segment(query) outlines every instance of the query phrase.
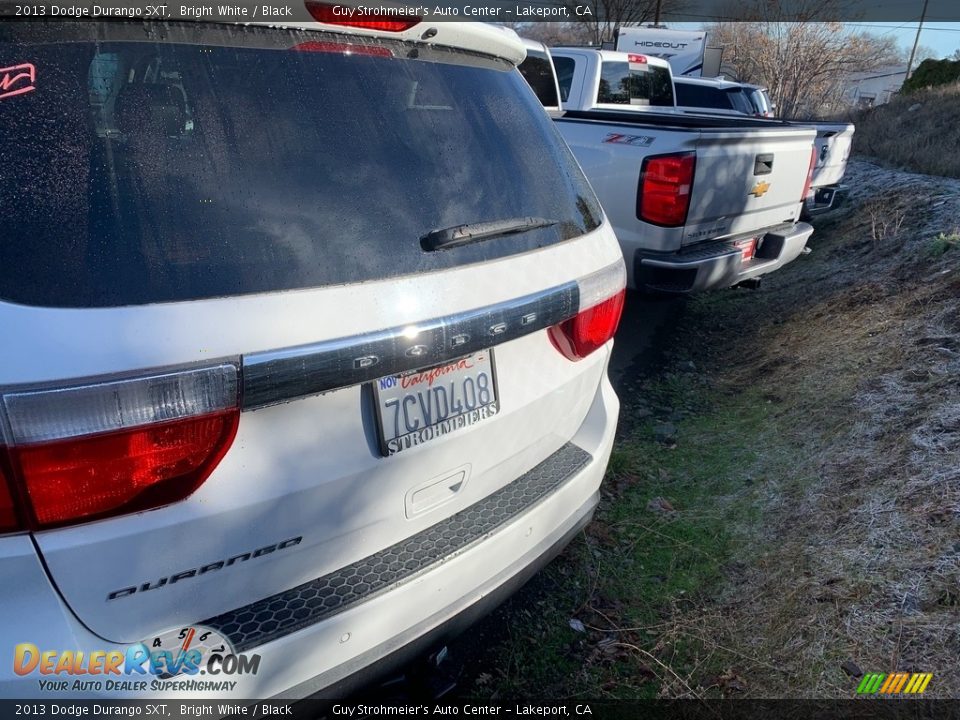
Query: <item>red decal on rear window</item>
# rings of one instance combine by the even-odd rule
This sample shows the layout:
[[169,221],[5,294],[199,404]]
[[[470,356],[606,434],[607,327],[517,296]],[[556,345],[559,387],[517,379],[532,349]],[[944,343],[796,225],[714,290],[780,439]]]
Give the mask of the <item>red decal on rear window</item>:
[[0,68],[0,99],[3,99],[35,91],[36,70],[34,64],[25,63],[9,67]]

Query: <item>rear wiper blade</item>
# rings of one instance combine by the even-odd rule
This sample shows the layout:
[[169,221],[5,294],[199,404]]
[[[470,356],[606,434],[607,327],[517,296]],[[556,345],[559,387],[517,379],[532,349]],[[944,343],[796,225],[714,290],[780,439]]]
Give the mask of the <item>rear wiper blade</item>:
[[508,219],[466,224],[448,228],[431,231],[421,238],[421,245],[424,250],[431,251],[447,249],[495,237],[524,232],[529,230],[548,227],[558,224],[557,220],[534,217],[521,217]]

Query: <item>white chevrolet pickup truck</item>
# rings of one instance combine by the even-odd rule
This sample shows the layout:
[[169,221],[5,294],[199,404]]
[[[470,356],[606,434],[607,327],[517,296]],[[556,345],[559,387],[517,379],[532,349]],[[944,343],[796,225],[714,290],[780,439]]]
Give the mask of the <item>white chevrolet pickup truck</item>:
[[[558,72],[563,113],[553,120],[584,170],[616,232],[627,263],[629,287],[648,291],[686,293],[744,284],[757,285],[760,277],[783,267],[801,254],[814,228],[798,221],[803,198],[807,195],[812,171],[814,130],[781,122],[746,117],[696,116],[673,112],[673,87],[668,63],[653,57],[608,51],[558,48],[550,50]],[[523,64],[520,73],[530,72]]]

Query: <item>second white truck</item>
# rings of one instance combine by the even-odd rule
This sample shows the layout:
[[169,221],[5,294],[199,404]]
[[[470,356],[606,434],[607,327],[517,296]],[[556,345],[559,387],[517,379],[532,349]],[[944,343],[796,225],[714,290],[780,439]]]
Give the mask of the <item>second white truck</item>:
[[[789,120],[791,124],[813,127],[816,131],[814,170],[809,194],[804,201],[803,218],[821,214],[837,207],[845,193],[847,187],[841,184],[852,145],[855,125],[845,122],[826,122],[819,120]],[[764,87],[720,79],[687,78],[674,76],[674,88],[679,110],[688,113],[700,114],[751,115],[759,117],[773,117],[772,104]]]
[[[659,74],[665,61],[626,53],[558,48],[550,50],[556,64],[565,68],[559,79],[564,112],[553,120],[593,186],[616,233],[626,260],[629,287],[648,291],[688,293],[737,285],[756,285],[761,277],[786,265],[801,254],[814,228],[798,221],[803,198],[808,194],[813,164],[814,129],[743,116],[709,117],[674,112],[671,82],[666,90],[651,74]],[[657,107],[658,92],[668,93],[671,101]]]

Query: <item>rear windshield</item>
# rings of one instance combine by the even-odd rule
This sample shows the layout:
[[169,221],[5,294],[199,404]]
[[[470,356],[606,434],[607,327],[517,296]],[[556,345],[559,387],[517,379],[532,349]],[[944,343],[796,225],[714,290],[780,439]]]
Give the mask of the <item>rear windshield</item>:
[[674,106],[674,99],[671,75],[669,70],[660,66],[634,64],[634,68],[626,62],[603,62],[596,103],[659,106]]
[[519,66],[519,70],[533,90],[542,104],[546,107],[559,107],[560,102],[557,93],[557,88],[550,59],[545,52],[529,49],[525,61]]
[[[465,52],[301,31],[202,24],[0,23],[0,67],[5,68],[0,99],[0,299],[32,305],[80,307],[125,305],[240,295],[386,278],[485,261],[548,246],[583,234],[599,225],[602,213],[578,167],[521,77],[509,63]],[[554,224],[450,249],[429,251],[420,242],[431,231],[472,223],[529,217],[547,219]]]
[[690,83],[676,82],[677,105],[683,106],[728,110],[749,114],[754,112],[753,104],[747,95],[744,89],[738,87],[720,88]]

